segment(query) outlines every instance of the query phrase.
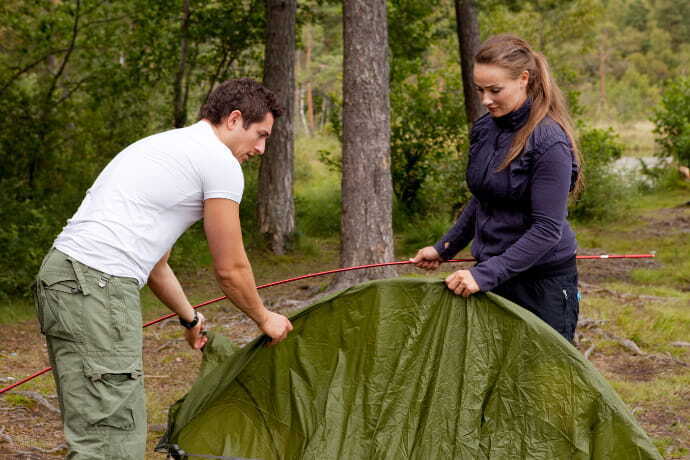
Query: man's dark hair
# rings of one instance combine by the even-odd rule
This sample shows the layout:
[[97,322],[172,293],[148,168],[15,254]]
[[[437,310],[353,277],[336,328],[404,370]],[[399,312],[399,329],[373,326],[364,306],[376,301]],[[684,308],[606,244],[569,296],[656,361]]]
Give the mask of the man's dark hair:
[[251,78],[242,78],[227,80],[215,88],[209,96],[205,104],[200,108],[199,119],[207,119],[215,125],[219,123],[232,112],[236,110],[242,113],[244,129],[248,128],[250,124],[262,121],[269,111],[275,119],[282,115],[284,109],[281,105],[272,91]]

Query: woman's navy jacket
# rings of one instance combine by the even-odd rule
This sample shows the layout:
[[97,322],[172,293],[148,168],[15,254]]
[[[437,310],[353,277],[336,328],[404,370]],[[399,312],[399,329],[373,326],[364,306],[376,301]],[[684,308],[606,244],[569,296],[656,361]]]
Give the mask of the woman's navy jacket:
[[528,100],[522,107],[504,116],[495,119],[487,114],[477,120],[472,128],[470,144],[470,154],[467,172],[467,183],[473,196],[454,225],[434,246],[444,260],[451,258],[473,239],[472,252],[478,263],[470,270],[481,291],[489,291],[517,274],[533,268],[543,268],[561,263],[573,257],[576,251],[575,234],[566,220],[568,195],[575,184],[579,169],[573,154],[570,142],[562,128],[548,116],[534,130],[523,152],[505,169],[496,171],[507,154],[516,133],[528,120],[531,105]]

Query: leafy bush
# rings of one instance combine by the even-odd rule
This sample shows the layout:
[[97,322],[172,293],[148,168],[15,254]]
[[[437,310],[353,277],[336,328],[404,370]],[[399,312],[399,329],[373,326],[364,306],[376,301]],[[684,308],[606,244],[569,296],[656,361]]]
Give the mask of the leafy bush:
[[340,234],[341,212],[341,204],[340,187],[336,180],[326,180],[321,183],[303,191],[295,196],[295,202],[297,226],[300,234],[313,237],[330,237]]
[[625,183],[611,168],[612,163],[622,156],[624,146],[620,142],[617,135],[610,129],[586,128],[580,131],[579,146],[584,158],[585,188],[579,197],[571,203],[570,214],[574,217],[581,220],[611,220],[621,215],[626,209],[625,199],[632,186]]
[[663,93],[661,105],[656,111],[653,120],[656,126],[654,132],[659,135],[656,140],[662,148],[662,155],[672,157],[682,165],[690,166],[690,77],[679,77],[670,81]]
[[427,73],[401,83],[391,94],[391,169],[395,196],[403,211],[410,216],[440,214],[451,215],[454,209],[463,204],[468,198],[464,175],[466,165],[467,131],[462,94],[462,86],[458,75],[447,73],[440,86],[441,74]]

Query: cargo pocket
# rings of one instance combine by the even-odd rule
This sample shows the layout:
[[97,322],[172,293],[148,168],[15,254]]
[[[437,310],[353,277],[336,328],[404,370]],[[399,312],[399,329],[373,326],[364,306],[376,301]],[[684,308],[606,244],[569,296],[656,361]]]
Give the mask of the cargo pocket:
[[84,407],[79,408],[86,418],[88,429],[100,431],[116,430],[121,431],[134,431],[137,427],[137,420],[141,419],[140,414],[145,413],[145,405],[142,367],[140,358],[106,358],[101,357],[84,360],[84,372],[86,379],[86,389],[87,397],[83,402]]
[[84,341],[81,332],[79,313],[78,309],[82,302],[83,297],[79,283],[74,274],[58,272],[40,273],[36,281],[36,305],[38,320],[43,334],[65,340],[76,342]]

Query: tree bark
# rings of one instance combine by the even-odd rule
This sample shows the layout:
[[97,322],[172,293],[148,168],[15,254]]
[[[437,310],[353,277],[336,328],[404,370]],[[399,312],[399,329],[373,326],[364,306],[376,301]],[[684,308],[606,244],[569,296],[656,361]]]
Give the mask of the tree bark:
[[487,111],[482,105],[478,94],[474,87],[473,75],[474,57],[480,46],[480,35],[476,9],[474,4],[474,0],[455,0],[456,21],[459,46],[460,59],[465,107],[468,123],[470,127],[474,121]]
[[285,108],[285,113],[275,121],[271,135],[268,140],[265,154],[262,158],[259,175],[258,212],[260,231],[268,239],[270,250],[276,254],[284,254],[295,227],[295,216],[293,194],[293,160],[294,154],[293,121],[295,82],[295,42],[296,0],[267,0],[267,33],[264,72],[264,84],[275,93],[278,99]]
[[173,123],[174,128],[182,128],[186,124],[187,116],[186,104],[187,100],[185,88],[185,78],[187,71],[188,49],[188,35],[190,14],[190,0],[183,0],[181,23],[180,29],[181,33],[180,46],[180,59],[174,82]]
[[599,91],[600,95],[599,100],[599,107],[598,107],[600,114],[605,113],[607,108],[606,78],[606,67],[607,55],[605,42],[605,38],[602,37],[600,44],[599,51]]
[[305,35],[304,33],[306,51],[305,54],[305,66],[307,74],[309,77],[306,82],[306,97],[307,111],[308,131],[311,135],[315,130],[314,115],[313,94],[311,78],[312,78],[311,69],[311,61],[313,44],[310,29],[305,27]]
[[[393,261],[392,203],[392,182],[390,169],[389,76],[386,0],[345,0],[343,4],[344,46],[342,190],[341,237],[341,266],[348,266]],[[335,280],[334,287],[341,288],[369,279],[394,276],[396,271],[389,267],[374,270],[342,272]]]

